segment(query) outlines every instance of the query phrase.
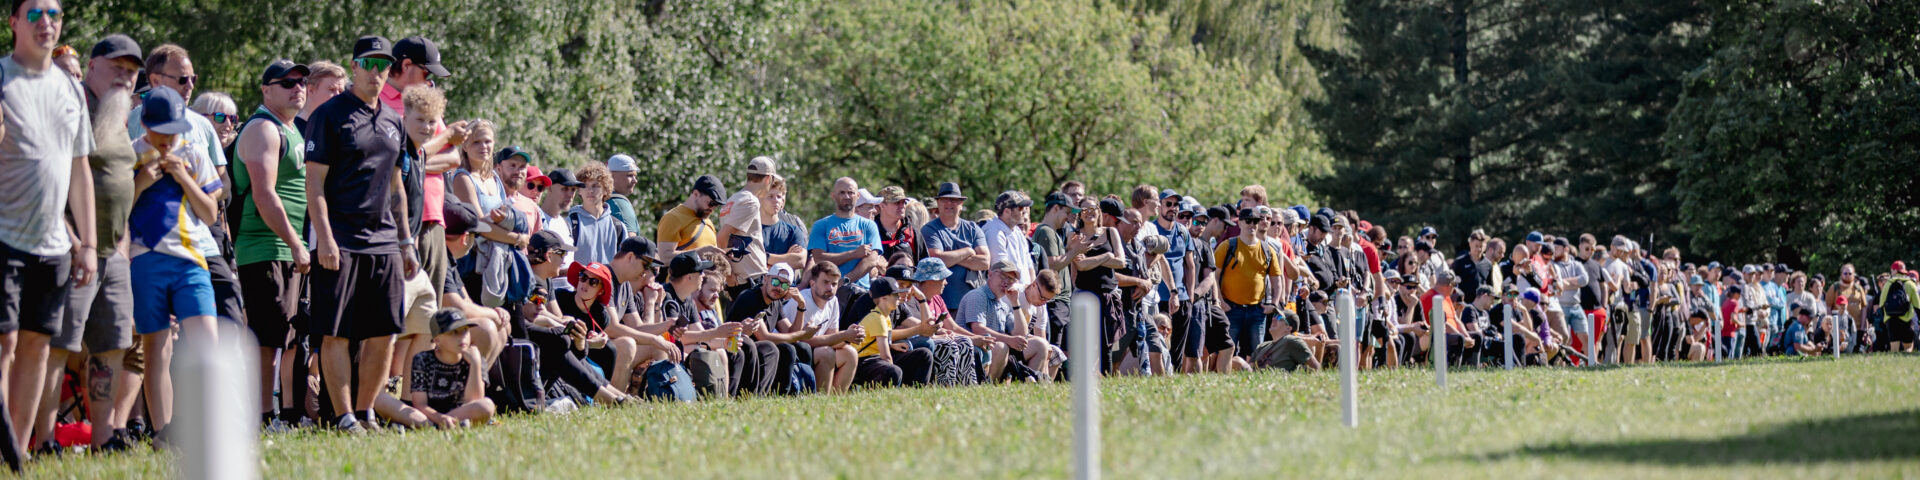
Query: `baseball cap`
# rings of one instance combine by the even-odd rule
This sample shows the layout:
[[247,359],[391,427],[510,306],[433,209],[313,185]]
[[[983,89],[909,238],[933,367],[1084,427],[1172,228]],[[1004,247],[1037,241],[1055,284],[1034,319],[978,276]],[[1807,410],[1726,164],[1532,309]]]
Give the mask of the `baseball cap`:
[[1403,279],[1396,269],[1383,269],[1383,280],[1389,282],[1398,282]]
[[1890,270],[1896,272],[1906,271],[1906,267],[1903,261],[1897,260],[1892,262]]
[[791,266],[785,263],[776,263],[770,267],[766,275],[782,280],[790,284],[794,282],[794,272]]
[[374,35],[360,37],[355,43],[353,59],[374,58],[382,58],[388,60],[393,60],[392,43],[385,37]]
[[855,207],[870,205],[878,205],[882,203],[883,199],[873,194],[865,188],[857,189]]
[[1295,225],[1299,219],[1297,215],[1292,209],[1279,209],[1281,220],[1282,225]]
[[869,292],[870,296],[874,299],[878,299],[884,297],[901,293],[906,290],[890,278],[882,278],[872,282]]
[[1314,215],[1309,222],[1310,227],[1324,231],[1330,230],[1333,224],[1332,217],[1320,215]]
[[1444,269],[1440,269],[1434,274],[1433,285],[1446,285],[1451,286],[1456,284],[1457,280],[1456,276],[1449,270]]
[[995,202],[996,210],[1004,210],[1025,207],[1031,207],[1033,203],[1029,196],[1022,192],[1015,190],[1010,190],[1001,193],[996,198]]
[[1437,231],[1434,227],[1430,226],[1423,226],[1419,231],[1417,237],[1425,237],[1431,235],[1437,235]]
[[1202,206],[1197,200],[1190,196],[1187,196],[1182,198],[1180,205],[1180,210],[1192,213],[1195,215],[1199,215],[1203,214],[1204,210]]
[[1124,208],[1118,200],[1111,198],[1105,198],[1100,201],[1098,205],[1101,212],[1106,215],[1114,217],[1123,223],[1130,223],[1125,217],[1124,213]]
[[1263,213],[1257,209],[1241,209],[1238,213],[1237,218],[1244,221],[1257,221],[1265,218]]
[[948,269],[943,260],[936,258],[930,257],[921,261],[915,266],[915,270],[913,274],[913,279],[918,282],[922,282],[943,280],[949,277],[952,272]]
[[1535,231],[1527,234],[1524,241],[1529,242],[1538,243],[1544,241],[1544,235],[1537,231]]
[[431,332],[434,336],[457,331],[461,329],[476,326],[477,322],[467,318],[460,310],[452,308],[442,308],[434,313],[431,317]]
[[455,198],[446,198],[443,205],[443,223],[446,235],[460,235],[470,233],[483,233],[491,231],[491,226],[481,220],[481,215],[475,206]]
[[554,182],[547,174],[543,173],[536,167],[528,164],[526,171],[527,181],[540,183],[546,186],[552,186]]
[[1728,288],[1727,295],[1740,295],[1744,293],[1744,287],[1737,285],[1735,285]]
[[582,187],[586,185],[577,179],[577,177],[569,170],[565,168],[554,168],[545,176],[549,177],[552,184],[570,187]]
[[670,277],[676,278],[691,274],[704,272],[715,267],[714,263],[703,258],[693,252],[683,252],[673,257],[669,265]]
[[630,156],[623,154],[616,154],[608,158],[606,163],[610,172],[630,172],[637,171],[637,165],[635,160]]
[[435,44],[430,40],[422,36],[410,36],[399,41],[393,45],[392,52],[396,62],[400,60],[412,60],[414,64],[426,69],[437,77],[451,77],[451,73],[441,64],[441,56]]
[[1523,299],[1537,303],[1541,302],[1542,300],[1541,294],[1539,290],[1534,288],[1528,288],[1521,293]]
[[89,58],[99,58],[103,57],[111,59],[120,58],[130,58],[138,63],[143,61],[141,50],[135,41],[126,35],[122,34],[112,34],[97,42],[91,50]]
[[1369,221],[1365,220],[1361,220],[1355,226],[1357,232],[1369,232],[1373,229],[1373,225]]
[[1159,194],[1158,199],[1165,199],[1171,197],[1180,197],[1180,194],[1176,191],[1172,189],[1163,189]]
[[958,184],[953,182],[942,182],[938,187],[936,198],[941,199],[955,198],[964,200],[968,198],[962,192]]
[[1206,216],[1221,220],[1229,220],[1233,215],[1227,207],[1223,206],[1215,206],[1207,208],[1206,212]]
[[188,121],[185,101],[172,88],[156,88],[151,90],[144,102],[141,117],[142,124],[147,130],[168,135],[180,135],[191,131],[192,127]]
[[1018,266],[1008,260],[1003,259],[995,261],[991,265],[989,271],[1004,272],[1015,272],[1019,271]]
[[1307,222],[1311,215],[1308,209],[1303,205],[1296,205],[1288,208],[1293,211],[1294,211],[1298,220],[1297,224]]
[[631,254],[658,267],[662,263],[657,259],[658,251],[656,245],[652,240],[638,236],[633,236],[622,240],[616,253],[616,257],[620,254]]
[[310,75],[310,70],[307,66],[295,63],[287,59],[277,59],[268,65],[263,71],[260,82],[263,85],[285,77],[290,73],[298,73],[303,76]]
[[539,252],[558,251],[569,252],[576,251],[576,248],[570,244],[563,238],[554,232],[544,230],[531,235],[528,242],[528,250],[531,252]]
[[757,175],[778,176],[776,162],[771,157],[765,156],[758,156],[750,160],[746,168],[746,172],[751,175]]
[[501,163],[515,156],[522,157],[523,161],[529,164],[534,163],[534,155],[529,151],[523,149],[517,146],[507,146],[494,154],[494,163]]
[[1044,199],[1044,208],[1051,208],[1055,206],[1069,206],[1069,198],[1063,193],[1056,191],[1046,195]]
[[722,184],[719,179],[710,175],[701,175],[695,179],[690,190],[693,192],[699,192],[709,197],[711,204],[716,205],[722,204],[727,197]]
[[902,187],[898,186],[888,186],[881,189],[880,194],[883,203],[895,203],[904,201],[909,198]]

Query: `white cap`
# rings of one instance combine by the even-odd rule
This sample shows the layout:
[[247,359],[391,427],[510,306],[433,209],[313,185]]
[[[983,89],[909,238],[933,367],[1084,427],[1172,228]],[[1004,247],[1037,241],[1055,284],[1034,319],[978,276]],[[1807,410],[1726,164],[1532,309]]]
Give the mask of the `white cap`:
[[630,172],[637,171],[637,166],[635,160],[630,156],[623,154],[615,154],[606,161],[609,172]]
[[870,205],[878,205],[883,203],[881,198],[872,194],[869,190],[862,188],[857,191],[858,197],[855,203],[855,207]]
[[775,278],[779,278],[789,283],[794,282],[794,272],[791,266],[785,263],[775,263],[769,268],[768,275]]

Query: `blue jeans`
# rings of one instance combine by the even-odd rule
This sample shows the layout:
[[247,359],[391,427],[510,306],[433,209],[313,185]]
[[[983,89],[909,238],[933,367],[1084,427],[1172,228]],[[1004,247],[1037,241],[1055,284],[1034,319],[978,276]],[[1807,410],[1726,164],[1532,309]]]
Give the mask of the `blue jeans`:
[[1236,355],[1248,359],[1264,337],[1267,323],[1267,316],[1259,305],[1250,306],[1230,305],[1227,314],[1229,325],[1229,335],[1237,348]]

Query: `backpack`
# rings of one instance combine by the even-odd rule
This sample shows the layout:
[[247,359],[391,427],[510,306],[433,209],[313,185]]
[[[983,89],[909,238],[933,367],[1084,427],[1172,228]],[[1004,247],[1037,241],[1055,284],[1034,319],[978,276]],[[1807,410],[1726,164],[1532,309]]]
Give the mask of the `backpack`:
[[488,385],[488,397],[500,406],[501,412],[523,412],[538,411],[546,405],[546,392],[540,388],[541,382],[538,370],[538,357],[532,345],[523,340],[513,340],[503,351],[494,368],[498,371],[500,383]]
[[[576,248],[582,247],[580,240],[582,220],[579,216],[580,211],[570,210],[565,213],[569,229],[569,232],[572,238],[568,239]],[[616,217],[615,225],[618,232],[612,241],[617,245],[621,240],[625,239],[628,233],[624,222],[620,222]],[[690,241],[688,245],[681,245],[678,248],[683,250],[690,246]],[[608,215],[612,215],[612,211],[609,206]],[[694,239],[698,238],[697,232]]]
[[650,400],[692,402],[697,398],[691,376],[681,365],[665,361],[659,361],[648,366],[635,383],[643,388],[641,395]]
[[1882,302],[1882,309],[1888,318],[1904,319],[1910,315],[1913,306],[1908,291],[1908,280],[1896,280],[1889,283]]

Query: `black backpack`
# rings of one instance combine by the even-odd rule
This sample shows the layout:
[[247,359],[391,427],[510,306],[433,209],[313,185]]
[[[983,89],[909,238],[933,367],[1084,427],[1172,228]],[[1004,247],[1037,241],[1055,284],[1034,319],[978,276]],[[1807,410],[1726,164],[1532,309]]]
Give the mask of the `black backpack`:
[[1882,304],[1882,308],[1888,318],[1905,318],[1910,314],[1912,306],[1911,300],[1908,295],[1907,281],[1897,280],[1889,283]]

